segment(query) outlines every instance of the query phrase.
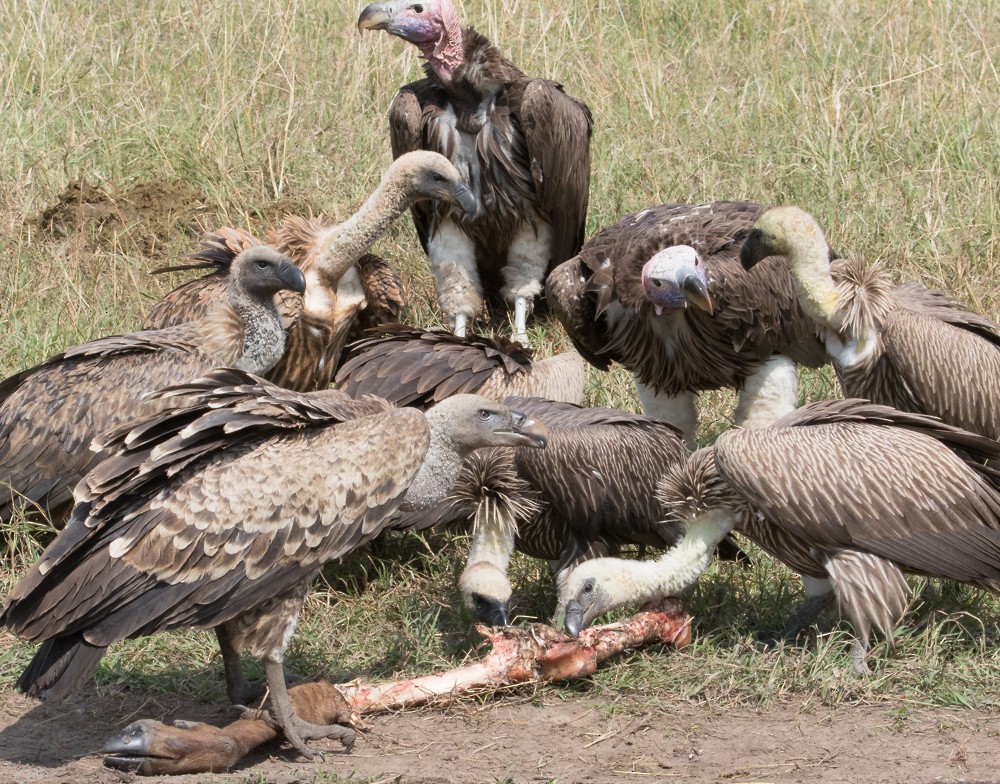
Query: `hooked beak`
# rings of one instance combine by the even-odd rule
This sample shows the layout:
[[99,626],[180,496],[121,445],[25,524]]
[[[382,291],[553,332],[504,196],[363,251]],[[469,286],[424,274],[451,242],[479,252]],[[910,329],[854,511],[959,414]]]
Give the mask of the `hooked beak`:
[[289,261],[285,261],[279,266],[278,273],[279,279],[286,285],[287,289],[300,294],[304,294],[306,287],[306,280],[304,275],[298,267]]
[[740,261],[743,268],[749,270],[763,259],[772,254],[764,241],[760,230],[753,228],[744,242],[740,252]]
[[582,605],[576,599],[570,599],[567,603],[565,608],[564,625],[567,632],[574,638],[578,638],[584,626],[584,613]]
[[364,8],[357,21],[357,27],[360,33],[366,30],[385,30],[393,18],[393,16],[390,4],[374,3]]
[[475,603],[473,613],[477,620],[494,627],[504,627],[510,625],[508,607],[506,602],[499,600],[490,598],[477,594],[475,597]]
[[682,284],[682,289],[686,300],[710,315],[713,313],[713,307],[710,296],[705,283],[699,276],[692,274],[688,274],[685,278]]
[[471,191],[465,184],[460,182],[455,187],[453,194],[456,203],[470,219],[474,219],[477,215],[479,210],[477,199]]
[[548,441],[548,430],[542,423],[529,418],[521,412],[513,411],[512,418],[514,429],[514,440],[511,445],[518,446],[526,446],[536,448],[544,448]]

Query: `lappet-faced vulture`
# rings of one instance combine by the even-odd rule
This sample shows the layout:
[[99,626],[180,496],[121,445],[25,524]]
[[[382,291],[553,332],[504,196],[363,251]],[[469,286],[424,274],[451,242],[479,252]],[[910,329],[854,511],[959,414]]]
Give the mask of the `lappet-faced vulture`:
[[383,30],[415,45],[425,59],[425,78],[401,87],[390,108],[391,145],[394,157],[419,148],[444,153],[459,169],[483,208],[474,219],[441,204],[418,204],[412,210],[415,225],[434,272],[440,307],[459,335],[464,335],[466,322],[481,311],[484,292],[493,298],[498,293],[514,304],[514,339],[527,342],[526,318],[549,270],[577,252],[583,242],[589,194],[591,115],[586,105],[566,95],[558,82],[527,76],[499,53],[497,48],[471,27],[462,27],[452,0],[393,0],[367,5],[358,19],[359,30]]
[[851,621],[857,635],[852,658],[861,670],[872,626],[889,635],[905,609],[911,593],[904,572],[949,578],[1000,592],[1000,474],[983,463],[1000,455],[1000,443],[930,418],[858,400],[814,402],[767,428],[728,430],[713,447],[697,451],[682,468],[668,473],[658,491],[666,509],[687,528],[682,542],[657,562],[632,562],[604,559],[582,563],[564,583],[567,627],[575,633],[611,607],[677,592],[694,581],[706,567],[717,541],[735,527],[795,570],[831,580],[840,609]]
[[352,395],[374,394],[400,405],[426,407],[457,393],[473,393],[501,401],[511,395],[537,397],[582,404],[584,394],[585,366],[578,352],[572,351],[535,361],[530,350],[515,342],[471,334],[461,337],[440,329],[419,329],[397,324],[377,327],[365,338],[350,346],[336,378],[336,386]]
[[1000,434],[1000,325],[967,310],[943,294],[912,283],[896,287],[880,267],[866,266],[859,260],[829,262],[829,250],[822,230],[812,216],[797,207],[776,207],[761,215],[742,248],[743,265],[753,267],[759,259],[781,252],[789,259],[793,280],[802,307],[821,329],[826,349],[840,379],[845,396],[863,398],[906,411],[936,416],[948,423],[998,440]]
[[547,301],[585,358],[602,370],[617,361],[633,374],[645,413],[665,419],[681,428],[689,445],[693,443],[697,420],[695,401],[700,391],[724,388],[741,390],[735,421],[744,426],[766,425],[794,409],[797,403],[796,362],[816,366],[826,361],[814,327],[798,305],[786,258],[774,254],[749,271],[739,264],[740,247],[765,207],[746,202],[715,202],[701,205],[665,204],[630,215],[590,239],[577,256],[554,269],[547,281]]
[[[397,276],[383,260],[366,252],[410,206],[430,200],[440,200],[467,214],[476,215],[477,203],[456,169],[447,159],[437,153],[421,151],[397,158],[386,171],[378,187],[356,213],[339,224],[325,218],[290,217],[266,239],[288,255],[306,274],[307,288],[302,303],[284,303],[283,311],[289,323],[289,345],[284,359],[266,377],[279,385],[305,392],[328,386],[336,371],[343,346],[360,319],[364,319],[366,308],[374,311],[363,326],[399,318],[403,303],[401,286]],[[180,323],[195,317],[223,297],[229,259],[241,246],[241,232],[228,229],[217,234],[215,254],[201,253],[194,264],[171,267],[169,270],[213,267],[215,272],[177,287],[154,306],[145,321],[146,327]]]
[[326,563],[343,556],[378,535],[396,509],[428,507],[446,493],[464,458],[475,448],[502,445],[544,444],[544,429],[523,415],[478,396],[455,396],[426,412],[395,408],[376,398],[357,400],[332,389],[308,394],[282,389],[238,371],[224,370],[165,394],[185,394],[188,403],[111,435],[101,443],[111,456],[89,473],[76,490],[77,502],[69,525],[12,590],[0,621],[20,636],[43,644],[17,683],[24,692],[59,700],[83,686],[112,642],[187,626],[215,628],[222,646],[230,699],[240,701],[244,686],[239,651],[246,648],[264,660],[271,717],[298,751],[312,758],[306,740],[334,736],[349,746],[355,733],[338,725],[317,726],[296,717],[286,689],[282,660],[311,581]]
[[166,406],[166,401],[147,399],[145,394],[165,386],[188,381],[215,367],[230,366],[257,373],[266,372],[280,360],[285,346],[285,332],[272,298],[278,291],[289,290],[302,294],[306,281],[301,271],[271,247],[253,244],[236,257],[226,283],[226,297],[201,319],[172,327],[102,338],[72,348],[0,382],[0,519],[7,520],[18,508],[37,507],[55,512],[70,501],[73,487],[103,455],[90,449],[92,439],[105,431]]

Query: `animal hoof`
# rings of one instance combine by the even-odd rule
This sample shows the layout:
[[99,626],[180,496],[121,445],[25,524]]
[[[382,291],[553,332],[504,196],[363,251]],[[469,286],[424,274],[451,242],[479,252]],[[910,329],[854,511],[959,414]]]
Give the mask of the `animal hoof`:
[[142,720],[129,725],[108,741],[103,748],[103,752],[109,755],[104,758],[105,766],[117,770],[133,772],[140,772],[150,753],[153,737],[153,726],[148,721]]

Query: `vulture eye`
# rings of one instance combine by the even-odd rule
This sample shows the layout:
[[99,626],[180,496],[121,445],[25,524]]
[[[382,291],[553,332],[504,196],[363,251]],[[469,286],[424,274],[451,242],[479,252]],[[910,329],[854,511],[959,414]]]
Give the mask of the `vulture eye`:
[[657,289],[662,288],[663,284],[661,280],[654,278],[650,280]]
[[595,583],[593,579],[588,579],[584,584],[582,589],[584,594],[590,594],[594,591]]
[[417,4],[412,7],[412,9],[415,13],[419,14],[423,13],[424,9],[423,5],[419,4]]
[[256,260],[256,268],[259,270],[264,270],[268,267],[268,263],[263,260]]
[[478,416],[480,420],[485,421],[491,418],[491,412],[485,409],[480,409],[478,412]]
[[444,181],[444,177],[440,174],[435,172],[436,173],[432,173],[431,177],[433,181],[439,183]]

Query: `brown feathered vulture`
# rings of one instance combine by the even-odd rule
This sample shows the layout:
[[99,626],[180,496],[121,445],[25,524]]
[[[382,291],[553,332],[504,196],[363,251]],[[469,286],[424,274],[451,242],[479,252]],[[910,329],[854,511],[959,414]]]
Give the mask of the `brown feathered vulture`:
[[738,261],[742,243],[765,207],[747,202],[716,202],[696,205],[665,204],[626,216],[588,241],[579,254],[554,270],[547,279],[547,301],[583,356],[601,370],[617,361],[633,374],[645,413],[662,418],[680,427],[691,445],[697,424],[695,401],[700,391],[724,388],[741,390],[736,423],[752,427],[767,424],[793,410],[797,403],[795,362],[817,367],[826,360],[814,326],[798,305],[786,258],[773,254],[748,271]]
[[342,556],[377,536],[396,509],[432,505],[447,491],[465,457],[475,448],[502,445],[544,445],[544,429],[523,415],[478,396],[455,396],[426,412],[395,408],[375,398],[356,400],[332,389],[310,394],[285,390],[238,371],[224,370],[165,395],[184,395],[188,403],[107,437],[101,444],[112,456],[93,469],[76,490],[77,502],[70,523],[12,590],[0,621],[18,635],[43,644],[17,683],[27,693],[57,700],[82,687],[111,643],[186,626],[216,628],[222,646],[230,698],[240,699],[243,683],[238,651],[245,648],[264,660],[271,717],[298,751],[312,758],[305,741],[332,736],[350,745],[354,732],[344,727],[311,725],[295,715],[286,690],[282,660],[311,581],[326,563]]
[[530,350],[515,342],[471,334],[461,337],[440,329],[421,329],[395,324],[377,327],[365,338],[350,346],[335,381],[336,386],[352,395],[374,394],[400,405],[426,407],[457,393],[473,393],[501,401],[511,395],[540,397],[573,403],[583,403],[585,372],[584,362],[577,352],[572,351],[535,361]]
[[144,395],[161,387],[188,381],[217,366],[230,366],[258,373],[266,372],[280,360],[285,346],[285,332],[272,299],[276,292],[288,290],[302,294],[306,281],[301,271],[273,248],[254,244],[235,257],[223,299],[203,318],[173,327],[102,338],[72,348],[0,382],[0,519],[7,520],[19,508],[36,507],[56,512],[71,499],[72,488],[103,455],[90,449],[92,439],[109,429],[162,408],[166,401],[148,399]]
[[360,30],[383,30],[415,45],[423,55],[426,78],[402,86],[392,103],[389,115],[393,156],[422,148],[443,153],[457,166],[483,208],[474,218],[440,204],[415,204],[411,214],[434,273],[440,307],[459,335],[464,335],[466,322],[481,311],[484,292],[493,298],[498,293],[514,305],[514,338],[526,344],[526,318],[549,270],[577,252],[583,242],[589,194],[591,115],[585,104],[564,94],[561,84],[545,79],[528,77],[471,27],[462,27],[452,0],[397,0],[367,5],[357,21]]
[[697,451],[681,469],[669,472],[657,491],[666,508],[687,529],[682,542],[657,562],[631,562],[604,558],[580,564],[563,584],[567,628],[574,634],[611,607],[677,592],[694,581],[706,567],[718,540],[735,527],[799,572],[830,579],[841,611],[852,621],[857,637],[852,657],[858,669],[866,669],[864,658],[872,626],[888,635],[906,608],[911,593],[903,573],[914,573],[957,580],[1000,592],[1000,474],[982,462],[1000,457],[1000,443],[930,418],[856,400],[812,403],[767,428],[728,430],[712,447]]
[[743,266],[754,267],[758,260],[780,252],[789,259],[793,280],[801,305],[821,329],[826,348],[847,397],[863,398],[903,410],[935,416],[950,424],[993,438],[1000,436],[1000,325],[969,311],[945,295],[912,283],[896,287],[881,268],[865,265],[859,260],[829,262],[829,249],[822,230],[811,215],[797,207],[777,207],[761,215],[742,248]]
[[[266,376],[276,384],[304,392],[328,386],[335,373],[344,344],[366,308],[371,308],[374,322],[398,319],[402,306],[402,290],[397,276],[383,260],[365,252],[411,205],[429,200],[441,200],[468,214],[476,214],[477,204],[456,168],[444,157],[432,152],[417,152],[397,158],[386,171],[378,187],[355,214],[339,224],[323,218],[290,217],[268,236],[268,241],[287,254],[306,273],[307,287],[302,303],[284,303],[283,311],[289,322],[288,348],[283,361]],[[155,305],[145,320],[146,327],[180,323],[195,318],[223,296],[229,259],[241,246],[241,231],[225,230],[216,237],[215,254],[202,253],[195,264],[174,266],[169,270],[212,267],[215,272],[177,287]]]

